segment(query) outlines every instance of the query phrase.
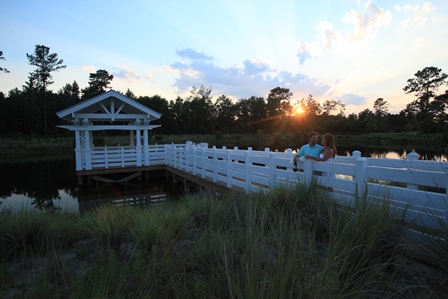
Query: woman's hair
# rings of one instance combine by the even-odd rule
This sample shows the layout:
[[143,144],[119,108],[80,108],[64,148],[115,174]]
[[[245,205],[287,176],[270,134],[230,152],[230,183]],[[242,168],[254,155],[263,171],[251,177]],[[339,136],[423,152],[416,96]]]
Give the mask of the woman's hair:
[[335,144],[334,136],[331,134],[325,134],[324,133],[323,138],[325,141],[325,146],[327,146],[333,149],[333,159],[336,155],[337,153],[337,150]]

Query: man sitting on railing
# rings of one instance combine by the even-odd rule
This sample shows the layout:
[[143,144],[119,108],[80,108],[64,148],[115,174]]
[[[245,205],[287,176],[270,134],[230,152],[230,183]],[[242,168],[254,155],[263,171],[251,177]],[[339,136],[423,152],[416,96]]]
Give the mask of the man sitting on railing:
[[309,143],[302,146],[299,151],[293,159],[294,165],[294,171],[297,171],[297,160],[301,157],[306,155],[310,155],[315,157],[318,158],[324,147],[318,144],[317,145],[318,137],[318,133],[314,131],[313,131],[308,134],[309,139]]

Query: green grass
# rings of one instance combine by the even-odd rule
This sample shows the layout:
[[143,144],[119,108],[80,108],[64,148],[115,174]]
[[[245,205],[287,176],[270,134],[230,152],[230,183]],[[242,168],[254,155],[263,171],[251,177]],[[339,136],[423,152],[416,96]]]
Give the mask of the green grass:
[[[187,195],[176,201],[144,208],[103,206],[94,212],[77,215],[62,212],[52,213],[6,213],[1,215],[1,231],[0,296],[8,297],[14,289],[15,297],[112,298],[440,298],[447,291],[442,278],[447,276],[448,269],[434,269],[430,272],[416,271],[418,264],[400,253],[403,241],[400,223],[387,207],[387,201],[377,204],[368,203],[360,198],[355,211],[343,208],[326,199],[326,193],[315,186],[309,190],[298,184],[294,188],[281,186],[267,193],[231,193],[225,196],[211,195]],[[436,259],[446,258],[446,254],[428,246],[428,250],[434,250]],[[21,280],[21,275],[35,279]],[[438,246],[432,238],[428,244]]]

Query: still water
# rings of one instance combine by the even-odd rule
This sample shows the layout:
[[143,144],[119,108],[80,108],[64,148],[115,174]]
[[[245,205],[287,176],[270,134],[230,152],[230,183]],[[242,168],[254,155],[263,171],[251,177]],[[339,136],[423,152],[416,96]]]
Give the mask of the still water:
[[[165,177],[163,173],[152,173],[150,178],[145,180],[132,180],[126,183],[113,184],[95,181],[89,186],[78,187],[74,160],[65,160],[63,161],[47,161],[19,163],[6,163],[0,164],[0,213],[6,211],[18,212],[22,210],[33,211],[43,211],[57,209],[82,213],[91,210],[100,205],[106,203],[117,205],[137,205],[142,206],[162,202],[174,198],[181,193],[178,186],[173,185],[171,181]],[[381,152],[361,149],[362,157],[401,159],[406,159],[407,152],[385,151]],[[424,153],[420,153],[420,159],[446,161],[447,157]],[[352,155],[352,149],[338,149],[338,155]]]
[[91,186],[78,186],[75,170],[75,164],[73,160],[60,160],[56,161],[47,161],[19,163],[0,163],[0,213],[5,211],[18,212],[22,210],[30,211],[43,211],[57,209],[82,213],[91,210],[100,205],[106,203],[117,205],[148,205],[162,202],[175,197],[178,190],[162,173],[153,172],[149,178],[145,180],[135,179],[125,183],[105,183],[92,180]]

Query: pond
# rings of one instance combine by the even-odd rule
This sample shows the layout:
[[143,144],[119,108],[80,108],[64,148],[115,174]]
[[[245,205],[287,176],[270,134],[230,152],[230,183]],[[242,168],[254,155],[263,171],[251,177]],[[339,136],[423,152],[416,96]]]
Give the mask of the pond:
[[[100,205],[106,203],[117,205],[136,205],[141,206],[158,203],[172,199],[182,193],[177,186],[173,185],[171,181],[164,176],[163,172],[152,173],[150,178],[145,180],[132,180],[126,183],[114,184],[95,181],[89,186],[78,186],[74,160],[63,160],[56,161],[47,160],[47,161],[19,163],[0,163],[0,212],[8,211],[17,212],[24,209],[28,211],[43,211],[57,209],[82,213],[91,210]],[[370,150],[361,148],[362,157],[386,158],[405,159],[407,152]],[[444,156],[439,156],[429,153],[419,153],[422,159],[444,161],[448,159]],[[350,155],[356,149],[342,148],[337,150],[339,155]]]
[[10,211],[17,212],[23,210],[30,211],[45,211],[57,209],[82,213],[93,209],[101,204],[108,203],[115,205],[146,205],[158,203],[168,200],[176,196],[178,190],[161,172],[153,172],[148,180],[134,180],[124,183],[106,183],[93,180],[91,185],[78,186],[75,170],[75,164],[73,160],[63,160],[51,161],[46,161],[19,163],[0,163],[0,212]]

